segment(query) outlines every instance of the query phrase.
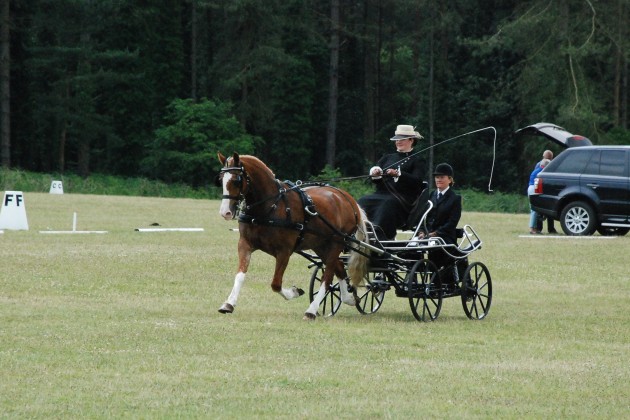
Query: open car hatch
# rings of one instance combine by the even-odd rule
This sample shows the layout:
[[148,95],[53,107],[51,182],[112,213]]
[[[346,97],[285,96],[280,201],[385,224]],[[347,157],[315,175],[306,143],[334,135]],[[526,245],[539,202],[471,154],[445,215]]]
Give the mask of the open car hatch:
[[567,131],[562,127],[549,123],[541,122],[519,129],[514,133],[518,135],[533,135],[542,136],[558,144],[563,147],[567,148],[584,146],[588,146],[592,145],[591,141],[586,137],[579,135],[575,135]]

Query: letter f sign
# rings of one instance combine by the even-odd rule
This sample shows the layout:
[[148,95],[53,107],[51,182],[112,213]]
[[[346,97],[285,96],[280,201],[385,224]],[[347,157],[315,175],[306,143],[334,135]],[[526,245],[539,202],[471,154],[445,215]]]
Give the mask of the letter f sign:
[[[12,203],[14,195],[12,194],[7,194],[6,193],[4,206],[8,206],[11,201]],[[15,198],[16,207],[18,207],[21,205],[19,204],[23,202],[23,196],[19,194],[17,194],[16,193]]]

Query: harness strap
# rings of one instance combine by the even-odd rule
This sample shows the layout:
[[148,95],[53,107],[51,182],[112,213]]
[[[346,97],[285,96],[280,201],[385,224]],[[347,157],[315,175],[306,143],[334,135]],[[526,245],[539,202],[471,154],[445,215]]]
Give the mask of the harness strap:
[[[238,222],[241,223],[263,226],[283,228],[295,230],[299,232],[299,234],[292,252],[295,252],[303,240],[306,232],[316,233],[322,233],[308,229],[308,224],[312,217],[318,217],[325,225],[329,227],[334,234],[344,239],[344,241],[357,241],[352,236],[342,232],[330,223],[327,219],[317,212],[314,202],[308,193],[298,185],[290,181],[285,181],[289,188],[282,188],[279,181],[277,181],[279,185],[279,194],[267,215],[261,217],[244,213],[240,213],[238,217]],[[304,211],[304,220],[300,223],[291,221],[291,210],[287,203],[286,194],[289,191],[295,191],[300,197]],[[277,207],[277,203],[282,199],[287,206],[286,211],[286,218],[274,218],[269,216]],[[326,184],[312,183],[307,186],[331,186]],[[355,218],[358,224],[358,215],[355,211]],[[247,206],[248,209],[253,206]]]
[[[302,188],[290,181],[284,181],[289,188],[285,188],[281,186],[279,181],[275,181],[278,183],[279,193],[271,207],[268,215],[263,217],[257,217],[247,214],[241,213],[238,218],[239,223],[243,223],[264,226],[284,228],[295,230],[299,232],[299,234],[293,249],[294,252],[304,240],[304,236],[307,230],[307,226],[312,216],[318,215],[313,200]],[[285,194],[289,191],[295,191],[300,198],[304,211],[304,218],[303,222],[293,222],[291,216],[292,212]],[[280,218],[269,217],[272,212],[277,208],[277,204],[280,200],[284,200],[286,207],[286,216],[284,219]],[[248,209],[253,206],[247,206]]]
[[286,228],[296,230],[302,232],[306,230],[304,223],[298,223],[289,221],[285,219],[273,218],[257,218],[251,215],[245,214],[240,214],[238,218],[238,222],[248,224],[264,226],[269,226],[282,228]]
[[[289,180],[283,181],[291,188],[289,189],[297,192],[301,200],[304,210],[304,218],[303,227],[305,228],[308,224],[312,215],[317,215],[313,201],[311,197],[301,188]],[[303,241],[306,229],[301,229],[298,237],[294,246],[293,251],[295,251]],[[290,210],[287,206],[287,217],[290,217]]]

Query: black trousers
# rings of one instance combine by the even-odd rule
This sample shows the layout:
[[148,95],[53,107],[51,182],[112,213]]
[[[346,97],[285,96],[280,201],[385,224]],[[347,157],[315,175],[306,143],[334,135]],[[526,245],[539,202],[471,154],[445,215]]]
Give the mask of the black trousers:
[[[554,219],[550,217],[546,217],[547,223],[547,229],[549,233],[551,233],[555,231]],[[543,231],[543,226],[544,218],[539,213],[539,217],[537,219],[537,230],[541,232]]]
[[396,235],[396,229],[403,226],[407,220],[408,212],[403,205],[399,202],[397,198],[387,193],[380,193],[376,192],[365,196],[358,200],[359,205],[366,211],[369,220],[377,227],[376,233],[379,240],[393,240]]

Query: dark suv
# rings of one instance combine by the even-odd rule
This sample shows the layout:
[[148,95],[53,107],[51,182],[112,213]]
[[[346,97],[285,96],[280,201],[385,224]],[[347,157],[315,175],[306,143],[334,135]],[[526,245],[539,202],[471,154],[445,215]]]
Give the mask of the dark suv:
[[538,175],[535,181],[535,194],[529,197],[533,210],[560,221],[563,231],[568,235],[591,235],[596,230],[603,235],[625,235],[630,229],[630,146],[585,146],[565,149],[546,167]]

